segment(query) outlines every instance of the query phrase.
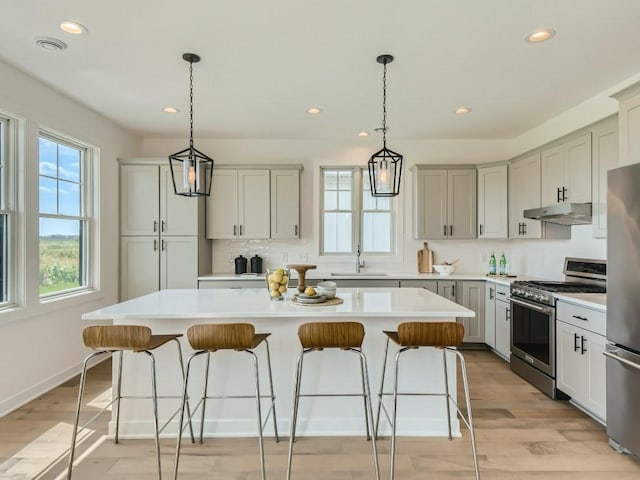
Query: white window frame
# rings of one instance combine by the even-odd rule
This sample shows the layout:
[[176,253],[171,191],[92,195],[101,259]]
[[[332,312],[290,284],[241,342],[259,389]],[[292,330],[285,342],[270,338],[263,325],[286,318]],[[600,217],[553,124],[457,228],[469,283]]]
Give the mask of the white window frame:
[[0,213],[6,217],[6,239],[7,243],[4,261],[6,272],[5,281],[6,297],[4,301],[0,300],[0,309],[4,310],[15,305],[19,295],[18,287],[17,264],[19,257],[17,238],[17,224],[16,219],[17,191],[15,174],[16,170],[17,132],[17,119],[5,114],[0,110],[0,135],[2,135],[0,142],[0,179],[1,184]]
[[[318,202],[319,208],[319,223],[318,250],[320,257],[327,260],[336,259],[352,258],[356,253],[357,245],[362,245],[361,238],[365,209],[363,209],[362,198],[364,181],[368,181],[368,171],[366,166],[343,166],[319,166],[319,175]],[[352,228],[351,251],[347,252],[324,252],[324,174],[326,170],[351,171],[353,175],[352,193],[351,198]],[[398,198],[390,198],[391,232],[391,252],[366,252],[361,249],[361,253],[374,261],[380,261],[384,263],[391,261],[397,261],[401,255],[398,247],[400,243],[398,234],[401,230],[398,213],[400,208]]]
[[[38,225],[41,218],[55,218],[85,221],[83,244],[83,275],[87,283],[78,287],[39,295],[40,300],[42,303],[83,293],[94,291],[98,289],[99,265],[96,248],[98,235],[96,224],[97,213],[96,209],[99,180],[95,175],[95,166],[98,156],[98,149],[86,143],[57,132],[47,129],[40,129],[38,139],[43,138],[81,151],[81,176],[80,180],[81,196],[80,215],[72,216],[57,214],[42,214],[38,206]],[[41,261],[38,254],[38,266]],[[38,171],[38,185],[40,174]]]

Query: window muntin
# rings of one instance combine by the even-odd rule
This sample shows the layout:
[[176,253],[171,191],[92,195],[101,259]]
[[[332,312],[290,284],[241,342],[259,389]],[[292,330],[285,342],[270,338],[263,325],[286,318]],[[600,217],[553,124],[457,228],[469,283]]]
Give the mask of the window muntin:
[[9,159],[8,136],[8,120],[4,118],[0,117],[0,306],[5,305],[9,302],[10,296],[10,287],[9,283],[11,266],[9,260],[16,255],[11,255],[9,250],[10,246],[11,220],[10,213],[8,209],[10,203],[7,197],[9,193],[8,184],[8,165]]
[[387,197],[371,197],[370,183],[366,170],[359,168],[322,168],[322,241],[321,250],[323,254],[354,254],[359,244],[363,253],[389,255],[393,253],[393,228],[394,216],[392,199]]
[[88,218],[86,214],[86,176],[87,148],[47,135],[42,134],[39,139],[39,204],[40,208],[39,233],[39,290],[42,297],[80,288],[87,287],[88,270],[87,251]]

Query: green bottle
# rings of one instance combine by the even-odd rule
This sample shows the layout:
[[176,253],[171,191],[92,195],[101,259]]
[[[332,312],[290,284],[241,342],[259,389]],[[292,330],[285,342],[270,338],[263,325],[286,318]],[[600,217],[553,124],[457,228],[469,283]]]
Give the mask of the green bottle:
[[489,275],[496,275],[496,259],[493,251],[489,260]]
[[506,258],[504,254],[504,252],[502,252],[499,262],[499,273],[500,275],[504,275],[507,273],[506,270],[506,264],[507,266]]

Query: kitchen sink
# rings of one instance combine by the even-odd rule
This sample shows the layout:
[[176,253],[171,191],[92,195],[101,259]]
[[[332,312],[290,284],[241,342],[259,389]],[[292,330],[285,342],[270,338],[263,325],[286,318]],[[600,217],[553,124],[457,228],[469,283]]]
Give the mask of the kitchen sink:
[[351,273],[341,272],[333,272],[335,273],[330,273],[331,276],[371,276],[369,277],[376,276],[386,276],[389,274],[385,273],[365,272],[360,272],[356,273],[356,272]]

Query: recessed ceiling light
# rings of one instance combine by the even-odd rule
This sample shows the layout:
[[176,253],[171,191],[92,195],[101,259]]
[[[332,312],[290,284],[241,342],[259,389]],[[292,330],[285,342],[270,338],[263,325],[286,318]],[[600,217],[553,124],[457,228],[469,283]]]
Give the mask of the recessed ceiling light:
[[70,34],[78,35],[83,34],[88,32],[88,29],[83,25],[73,21],[64,21],[60,24],[60,28],[64,31]]
[[321,113],[322,111],[323,110],[317,107],[312,107],[308,109],[307,108],[307,113],[313,115],[317,115]]
[[173,114],[180,112],[178,111],[180,110],[174,107],[165,107],[164,109],[163,107],[163,112]]
[[472,109],[469,107],[459,107],[453,112],[457,115],[464,115],[470,113]]
[[526,37],[526,41],[532,43],[538,43],[546,41],[552,39],[556,35],[556,31],[552,29],[540,29],[542,30],[537,30],[531,33]]
[[360,137],[365,137],[369,136],[369,132],[363,131],[362,131],[357,134]]
[[67,44],[61,40],[51,37],[37,37],[35,40],[36,45],[39,47],[49,51],[62,51],[67,48]]

